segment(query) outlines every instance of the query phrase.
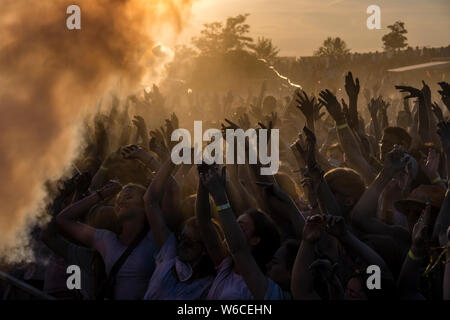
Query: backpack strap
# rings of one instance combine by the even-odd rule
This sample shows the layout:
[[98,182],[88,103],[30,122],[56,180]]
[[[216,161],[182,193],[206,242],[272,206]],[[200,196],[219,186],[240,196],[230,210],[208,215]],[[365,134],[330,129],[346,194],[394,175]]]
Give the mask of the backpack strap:
[[102,284],[98,294],[95,300],[103,300],[106,298],[112,299],[113,295],[113,288],[115,280],[117,274],[120,269],[132,252],[135,249],[148,233],[149,229],[146,227],[141,232],[132,242],[114,264],[104,283]]

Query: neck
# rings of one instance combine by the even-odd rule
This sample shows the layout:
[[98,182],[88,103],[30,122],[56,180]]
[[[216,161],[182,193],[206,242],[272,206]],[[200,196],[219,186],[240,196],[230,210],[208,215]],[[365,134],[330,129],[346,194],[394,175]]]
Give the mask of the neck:
[[119,235],[119,239],[123,244],[128,245],[134,240],[141,231],[142,230],[144,226],[140,220],[135,218],[131,218],[126,220],[122,222],[122,226],[121,231]]

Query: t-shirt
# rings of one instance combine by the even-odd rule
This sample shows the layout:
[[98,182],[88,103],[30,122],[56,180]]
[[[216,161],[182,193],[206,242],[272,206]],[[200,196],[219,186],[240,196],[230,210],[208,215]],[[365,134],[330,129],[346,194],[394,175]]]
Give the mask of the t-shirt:
[[[114,298],[117,300],[140,300],[144,295],[149,281],[155,269],[155,257],[158,251],[156,244],[150,230],[145,237],[131,253],[121,267],[117,273],[114,285]],[[128,247],[121,243],[115,233],[107,230],[96,230],[94,237],[93,247],[100,253],[103,258],[107,275],[110,272],[113,266]]]
[[231,256],[226,257],[217,268],[217,275],[212,285],[207,297],[208,300],[253,300],[253,296],[249,290],[242,276],[238,274],[233,271],[233,260]]
[[268,288],[265,295],[264,300],[292,300],[292,296],[290,292],[287,292],[281,289],[273,280],[269,279],[268,278],[269,283]]
[[177,244],[175,236],[172,232],[169,237],[165,242],[156,259],[156,267],[144,297],[145,300],[191,300],[204,299],[208,292],[214,279],[213,275],[197,279],[191,279],[192,273],[191,267],[178,259],[176,249]]

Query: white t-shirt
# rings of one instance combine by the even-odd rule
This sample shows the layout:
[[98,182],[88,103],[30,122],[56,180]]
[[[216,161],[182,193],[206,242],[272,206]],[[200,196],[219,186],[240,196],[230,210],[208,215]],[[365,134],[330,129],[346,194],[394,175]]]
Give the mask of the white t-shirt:
[[184,263],[178,259],[176,249],[177,243],[174,235],[172,232],[162,247],[156,259],[156,267],[144,297],[145,300],[191,300],[204,299],[208,292],[214,279],[213,275],[202,278],[191,280],[192,270],[189,265]]
[[253,296],[249,290],[242,276],[238,274],[233,271],[233,260],[231,256],[226,257],[217,268],[217,275],[212,285],[207,297],[208,300],[253,300]]
[[[149,281],[155,269],[155,257],[158,251],[156,244],[150,230],[145,237],[128,257],[117,273],[114,286],[114,298],[117,300],[140,300],[144,295]],[[120,257],[127,248],[127,246],[121,243],[115,233],[107,230],[96,230],[94,237],[93,247],[100,253],[104,261],[107,275],[110,272],[114,264]]]

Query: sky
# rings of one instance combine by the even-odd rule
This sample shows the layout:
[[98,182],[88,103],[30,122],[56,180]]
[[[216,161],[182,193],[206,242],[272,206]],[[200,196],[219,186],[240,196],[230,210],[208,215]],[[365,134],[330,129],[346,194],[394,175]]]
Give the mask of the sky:
[[[248,22],[251,26],[251,34],[254,38],[264,36],[272,39],[275,45],[281,49],[280,56],[310,56],[328,36],[343,38],[352,52],[383,51],[381,37],[390,31],[387,26],[398,20],[405,22],[405,26],[408,31],[408,44],[412,46],[424,46],[437,47],[450,45],[450,0],[198,0],[193,5],[192,16],[180,38],[180,42],[186,43],[201,30],[203,24],[214,21],[225,21],[226,17],[233,16],[243,13],[249,13]],[[369,16],[366,12],[369,5],[378,5],[381,10],[381,30],[369,30],[366,25],[366,21]]]

